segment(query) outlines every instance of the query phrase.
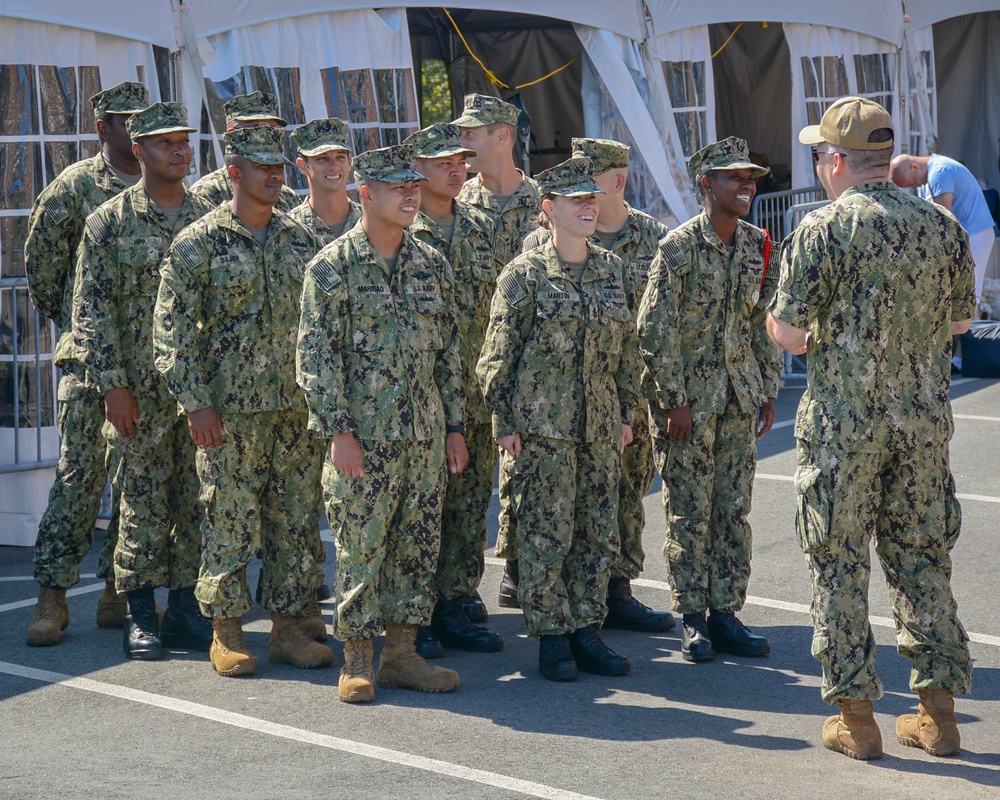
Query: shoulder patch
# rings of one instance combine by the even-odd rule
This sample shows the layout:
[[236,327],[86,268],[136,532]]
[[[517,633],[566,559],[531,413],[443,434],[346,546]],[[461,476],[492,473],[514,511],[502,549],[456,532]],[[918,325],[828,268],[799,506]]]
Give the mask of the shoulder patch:
[[516,273],[512,270],[506,268],[497,281],[497,292],[503,299],[507,305],[513,308],[518,308],[528,300],[528,294],[522,280],[518,280]]
[[102,211],[98,211],[88,217],[86,221],[86,229],[88,234],[94,242],[100,244],[112,237],[113,233],[111,222],[108,215]]
[[317,287],[327,295],[333,295],[344,283],[340,275],[334,271],[332,264],[325,258],[318,258],[311,263],[308,268]]
[[192,271],[198,267],[201,260],[199,250],[194,240],[190,237],[182,237],[174,242],[171,249],[174,255]]
[[689,266],[689,260],[685,249],[677,238],[672,237],[668,237],[660,241],[659,247],[664,260],[671,270],[678,271],[683,270]]
[[69,216],[70,212],[60,194],[56,192],[52,192],[42,201],[42,210],[47,223],[57,224],[63,221]]

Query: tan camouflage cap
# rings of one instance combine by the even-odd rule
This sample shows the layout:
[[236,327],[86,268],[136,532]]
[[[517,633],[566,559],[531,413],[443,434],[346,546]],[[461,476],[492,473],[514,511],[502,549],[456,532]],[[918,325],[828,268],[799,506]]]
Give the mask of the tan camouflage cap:
[[259,164],[281,164],[290,163],[284,154],[284,131],[280,128],[268,126],[243,128],[230,132],[226,132],[223,137],[227,152],[240,156]]
[[689,167],[696,178],[715,170],[729,170],[750,169],[756,178],[771,172],[769,168],[755,164],[750,160],[747,142],[739,137],[729,137],[723,140],[709,145],[696,152],[689,161]]
[[542,195],[553,194],[568,197],[606,193],[594,183],[594,173],[592,159],[585,157],[573,157],[534,176]]
[[869,138],[874,131],[885,128],[895,131],[892,118],[883,106],[867,98],[855,97],[845,97],[836,101],[826,110],[819,125],[807,126],[800,131],[798,138],[802,144],[815,145],[825,142],[848,149],[863,150],[879,150],[891,148],[895,145],[893,139],[885,142],[869,142]]
[[237,95],[224,104],[227,127],[235,122],[244,121],[275,120],[283,127],[287,125],[286,121],[279,116],[276,96],[262,91],[256,91],[246,95]]
[[437,123],[421,130],[406,138],[403,143],[412,147],[416,158],[440,158],[456,155],[463,155],[474,158],[478,153],[463,146],[460,139],[460,130],[457,125],[450,123]]
[[494,123],[499,123],[516,126],[518,122],[519,108],[496,97],[479,94],[470,94],[465,96],[463,115],[452,122],[459,127],[480,127]]
[[572,157],[586,157],[592,159],[594,175],[600,175],[610,170],[628,168],[630,147],[619,142],[605,139],[589,138],[572,138]]
[[149,106],[149,96],[148,91],[143,83],[126,81],[97,93],[90,98],[96,118],[100,118],[107,114],[133,114]]
[[154,104],[149,107],[130,116],[126,123],[126,127],[130,137],[133,141],[140,137],[176,132],[194,133],[197,129],[187,125],[187,114],[185,109],[180,103],[172,102]]
[[427,180],[427,178],[412,167],[415,156],[413,148],[404,144],[367,151],[355,157],[353,164],[356,181],[367,180],[395,184]]
[[293,131],[290,135],[297,148],[300,155],[307,157],[316,156],[329,151],[340,150],[351,152],[351,136],[349,128],[345,122],[338,118],[324,118],[310,121]]

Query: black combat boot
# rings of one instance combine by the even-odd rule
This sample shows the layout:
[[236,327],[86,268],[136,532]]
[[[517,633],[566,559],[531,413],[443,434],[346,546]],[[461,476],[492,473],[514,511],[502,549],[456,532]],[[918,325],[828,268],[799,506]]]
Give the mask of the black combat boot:
[[159,636],[159,630],[153,586],[128,592],[128,603],[129,613],[125,618],[123,632],[123,646],[126,657],[130,659],[149,660],[162,659],[164,654]]
[[418,655],[425,659],[433,659],[440,658],[443,654],[443,647],[441,641],[435,636],[430,627],[417,627],[415,642],[415,649]]
[[213,627],[211,619],[203,615],[194,594],[194,586],[181,589],[170,589],[168,595],[168,604],[160,634],[163,647],[209,652],[213,637]]
[[569,637],[566,633],[557,635],[547,635],[539,637],[539,668],[544,678],[554,681],[573,681],[578,679],[578,669],[570,647]]
[[503,650],[504,642],[501,636],[485,628],[472,624],[463,611],[463,597],[450,600],[439,600],[435,606],[431,624],[431,630],[444,646],[475,652],[496,652]]
[[489,617],[488,611],[483,600],[477,591],[471,595],[463,598],[463,610],[469,621],[475,624],[482,624],[487,622]]
[[684,614],[683,617],[681,651],[682,658],[691,662],[707,662],[714,660],[714,653],[712,642],[709,638],[705,616],[704,612]]
[[608,579],[607,606],[608,612],[603,624],[603,628],[622,629],[644,632],[663,632],[673,629],[676,623],[670,612],[658,612],[644,605],[633,596],[629,579],[622,577]]
[[746,657],[762,657],[770,654],[770,645],[767,638],[754,634],[731,612],[722,612],[712,610],[708,618],[707,631],[713,647],[716,652],[725,653]]
[[518,597],[519,569],[518,560],[508,560],[505,565],[504,573],[501,580],[500,586],[498,603],[501,607],[508,608],[521,608]]
[[610,649],[601,639],[598,634],[598,626],[594,624],[578,630],[569,636],[571,651],[580,670],[598,675],[611,676],[621,676],[629,674],[631,667],[629,660]]

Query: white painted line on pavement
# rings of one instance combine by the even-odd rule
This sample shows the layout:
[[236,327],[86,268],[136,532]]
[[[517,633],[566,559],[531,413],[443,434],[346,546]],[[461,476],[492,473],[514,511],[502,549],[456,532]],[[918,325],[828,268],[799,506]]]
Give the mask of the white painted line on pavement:
[[764,480],[770,480],[786,482],[794,482],[794,477],[774,474],[770,474],[757,472],[754,477]]
[[[71,597],[103,590],[105,587],[105,582],[101,581],[100,583],[83,586],[77,586],[66,591],[66,596]],[[37,596],[30,599],[0,605],[0,613],[2,613],[36,605],[37,601]]]
[[953,414],[953,419],[981,421],[996,422],[1000,422],[1000,417],[985,416],[975,415]]
[[449,777],[547,800],[599,800],[594,797],[482,770],[305,730],[201,704],[116,685],[28,667],[0,661],[0,672],[42,682],[95,693],[114,698],[150,706],[272,736],[439,774]]

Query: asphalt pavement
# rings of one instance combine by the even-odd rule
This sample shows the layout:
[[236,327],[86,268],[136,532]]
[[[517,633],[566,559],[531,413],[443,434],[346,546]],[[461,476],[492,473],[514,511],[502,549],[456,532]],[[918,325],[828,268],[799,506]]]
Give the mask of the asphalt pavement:
[[[998,515],[1000,496],[1000,381],[956,380],[952,392],[956,426],[951,458],[963,507],[963,531],[954,555],[953,584],[975,661],[973,694],[957,700],[963,754],[942,760],[895,742],[894,717],[915,709],[916,699],[908,690],[909,662],[897,654],[882,571],[873,567],[870,601],[885,696],[875,706],[886,747],[882,761],[859,763],[822,748],[820,729],[830,710],[819,696],[820,665],[810,656],[809,577],[794,535],[794,443],[791,420],[802,388],[785,387],[778,401],[778,426],[761,441],[753,509],[754,557],[749,599],[741,619],[772,642],[772,656],[761,660],[721,656],[704,665],[681,660],[678,631],[655,635],[606,630],[605,641],[632,660],[632,674],[619,679],[582,674],[578,683],[548,683],[537,672],[537,643],[526,638],[520,613],[496,605],[501,563],[489,557],[481,591],[490,611],[490,626],[505,637],[506,648],[496,655],[448,651],[438,663],[460,671],[461,690],[444,696],[379,688],[373,705],[340,704],[335,693],[343,648],[334,642],[334,667],[316,671],[268,664],[266,653],[269,621],[261,608],[245,618],[248,642],[258,660],[256,677],[224,680],[213,672],[204,653],[171,652],[163,662],[127,662],[122,655],[120,631],[97,629],[94,616],[102,584],[94,575],[101,536],[81,567],[85,576],[70,594],[71,621],[60,646],[30,649],[23,641],[36,601],[29,548],[0,547],[0,798],[313,798],[591,798],[1000,798],[1000,660]],[[633,588],[641,601],[660,609],[669,605],[663,556],[664,523],[658,481],[646,499],[646,569]],[[332,577],[334,549],[327,532],[327,574]],[[490,515],[491,544],[496,531],[496,501]]]

